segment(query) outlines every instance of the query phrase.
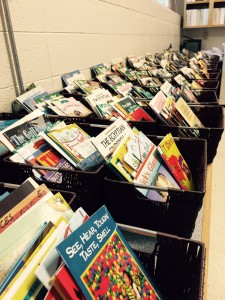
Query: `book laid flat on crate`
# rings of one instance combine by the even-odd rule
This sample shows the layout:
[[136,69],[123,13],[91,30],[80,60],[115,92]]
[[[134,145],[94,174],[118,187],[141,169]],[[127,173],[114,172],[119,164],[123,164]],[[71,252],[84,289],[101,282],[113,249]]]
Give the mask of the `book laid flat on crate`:
[[123,236],[120,230],[105,206],[103,206],[83,224],[60,244],[56,247],[73,277],[81,289],[86,299],[104,299],[105,297],[115,299],[150,299],[151,294],[153,299],[160,299],[159,293],[157,292],[153,281],[147,274],[136,256]]
[[194,184],[191,172],[184,158],[180,152],[173,137],[171,133],[168,133],[158,145],[158,149],[162,157],[162,158],[176,179],[180,187],[184,190],[194,190]]

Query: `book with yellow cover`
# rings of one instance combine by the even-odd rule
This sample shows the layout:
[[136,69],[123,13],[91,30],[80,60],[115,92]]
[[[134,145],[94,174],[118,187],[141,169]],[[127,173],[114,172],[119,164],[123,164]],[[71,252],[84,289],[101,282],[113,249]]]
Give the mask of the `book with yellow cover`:
[[1,299],[7,300],[11,300],[24,299],[29,297],[29,299],[35,299],[35,294],[41,289],[42,285],[35,275],[35,271],[41,262],[45,257],[50,250],[54,247],[58,236],[67,225],[66,220],[61,217],[59,219],[50,231],[36,249],[26,262],[19,272],[8,286],[1,296]]
[[164,139],[158,144],[158,149],[163,159],[172,173],[179,185],[183,190],[194,190],[194,184],[191,172],[185,160],[177,146],[174,139],[173,138],[171,132],[164,137]]

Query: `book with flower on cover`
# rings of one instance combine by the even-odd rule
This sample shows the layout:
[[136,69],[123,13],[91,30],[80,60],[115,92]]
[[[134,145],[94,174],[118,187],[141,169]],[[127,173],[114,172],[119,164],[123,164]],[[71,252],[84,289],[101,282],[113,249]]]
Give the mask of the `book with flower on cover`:
[[172,173],[173,173],[173,175],[176,179],[180,187],[184,190],[194,190],[194,184],[193,179],[190,168],[188,166],[184,158],[176,144],[176,143],[171,133],[168,133],[164,138],[158,145],[158,149],[163,159]]
[[156,300],[160,299],[159,293],[156,289],[153,279],[150,278],[137,257],[123,236],[120,230],[105,206],[103,206],[84,223],[60,244],[56,248],[65,262],[70,272],[82,291],[86,299],[103,299],[107,296],[107,299],[151,299],[150,296]]

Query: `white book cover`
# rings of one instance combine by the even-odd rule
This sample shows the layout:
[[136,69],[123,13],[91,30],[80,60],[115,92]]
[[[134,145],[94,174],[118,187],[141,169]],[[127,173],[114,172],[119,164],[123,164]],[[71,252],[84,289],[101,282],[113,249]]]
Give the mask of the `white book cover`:
[[60,99],[57,101],[52,102],[52,104],[60,109],[62,113],[68,116],[75,116],[80,117],[90,115],[92,112],[79,101],[73,98],[74,97],[70,97],[68,98],[64,98]]
[[[59,260],[60,256],[57,250],[56,250],[54,246],[49,252],[45,258],[38,267],[35,272],[35,273],[37,277],[48,290],[51,288],[52,284],[50,280],[51,278],[55,273],[59,265]],[[88,217],[87,213],[82,209],[84,208],[80,208],[75,211],[75,212],[73,217],[66,228],[59,235],[56,241],[55,246],[56,246],[64,240],[67,236],[78,228]]]
[[23,105],[24,105],[24,101],[27,100],[28,100],[39,95],[40,94],[44,93],[46,91],[40,86],[38,86],[25,93],[20,96],[17,97],[16,100]]
[[112,98],[112,95],[108,90],[104,89],[97,89],[93,91],[93,93],[85,97],[85,98],[90,105],[93,109],[96,114],[98,115],[98,111],[96,107],[96,106],[99,102],[103,103],[102,102],[104,99],[106,103],[108,101]]
[[131,128],[126,121],[121,118],[119,118],[104,130],[97,136],[93,138],[93,143],[105,159],[107,159],[109,155],[113,154],[112,153],[118,145],[119,143],[124,137],[129,135],[132,130]]

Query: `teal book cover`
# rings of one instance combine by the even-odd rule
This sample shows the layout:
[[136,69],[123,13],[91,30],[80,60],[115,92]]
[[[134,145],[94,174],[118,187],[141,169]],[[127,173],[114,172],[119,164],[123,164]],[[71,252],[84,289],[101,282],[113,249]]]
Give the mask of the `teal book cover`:
[[120,230],[105,206],[103,206],[82,225],[61,243],[56,247],[67,266],[73,277],[81,289],[87,299],[148,299],[152,299],[156,300],[161,299],[153,284],[153,280],[150,279],[133,251],[123,236]]

